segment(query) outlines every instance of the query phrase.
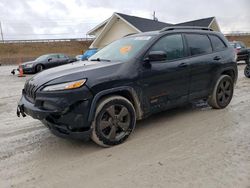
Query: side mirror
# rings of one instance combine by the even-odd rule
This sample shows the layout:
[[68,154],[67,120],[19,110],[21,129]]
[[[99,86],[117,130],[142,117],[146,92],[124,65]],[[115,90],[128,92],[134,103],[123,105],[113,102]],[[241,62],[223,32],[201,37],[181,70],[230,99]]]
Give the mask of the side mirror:
[[52,61],[52,58],[48,58],[48,62]]
[[162,51],[153,51],[149,52],[149,53],[146,59],[145,60],[149,62],[159,61],[163,61],[167,60],[167,56],[166,52]]

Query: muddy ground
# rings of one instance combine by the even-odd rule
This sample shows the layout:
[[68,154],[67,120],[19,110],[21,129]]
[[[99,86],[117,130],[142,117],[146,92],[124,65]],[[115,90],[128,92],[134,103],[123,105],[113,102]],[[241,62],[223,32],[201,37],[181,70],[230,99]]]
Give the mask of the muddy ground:
[[191,105],[161,113],[139,122],[133,134],[124,144],[112,148],[104,149],[99,147],[91,142],[85,142],[61,139],[51,134],[40,122],[29,117],[25,118],[16,118],[16,106],[20,96],[22,88],[26,78],[20,78],[10,75],[11,66],[4,66],[0,67],[0,167],[0,188],[11,187],[95,187],[109,188],[116,187],[132,188],[143,187],[206,187],[245,188],[250,187],[250,79],[243,77],[243,64],[239,68],[239,77],[232,103],[224,110],[214,110],[203,103]]

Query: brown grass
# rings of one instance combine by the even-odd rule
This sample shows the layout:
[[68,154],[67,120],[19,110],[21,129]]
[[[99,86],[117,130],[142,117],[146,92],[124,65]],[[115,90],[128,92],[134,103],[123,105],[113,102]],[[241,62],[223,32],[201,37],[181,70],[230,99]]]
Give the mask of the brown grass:
[[34,59],[39,56],[44,54],[51,53],[63,53],[73,57],[79,54],[82,54],[82,52],[88,49],[92,41],[65,41],[61,42],[47,42],[25,43],[4,43],[0,44],[0,63],[3,64],[18,64],[18,63]]

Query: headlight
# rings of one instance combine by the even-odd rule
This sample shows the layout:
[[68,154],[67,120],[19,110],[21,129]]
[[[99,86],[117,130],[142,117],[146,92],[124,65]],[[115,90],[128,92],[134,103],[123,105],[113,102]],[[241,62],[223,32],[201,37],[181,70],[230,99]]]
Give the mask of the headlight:
[[28,68],[32,68],[33,66],[32,62],[31,64],[26,64],[25,67]]
[[41,91],[55,91],[66,90],[75,89],[80,87],[84,85],[86,81],[86,79],[81,80],[75,81],[65,83],[53,85],[47,86]]

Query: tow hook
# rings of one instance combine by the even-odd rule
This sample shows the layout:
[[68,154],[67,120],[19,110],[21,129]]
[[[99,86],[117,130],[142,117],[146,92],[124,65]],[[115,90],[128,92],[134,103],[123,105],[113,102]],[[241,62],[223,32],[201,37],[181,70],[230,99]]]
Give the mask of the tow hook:
[[24,106],[22,105],[18,105],[17,110],[17,115],[19,118],[21,113],[22,117],[26,117],[26,115],[24,111]]

